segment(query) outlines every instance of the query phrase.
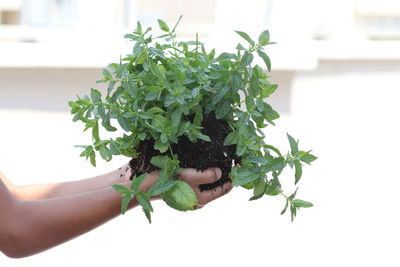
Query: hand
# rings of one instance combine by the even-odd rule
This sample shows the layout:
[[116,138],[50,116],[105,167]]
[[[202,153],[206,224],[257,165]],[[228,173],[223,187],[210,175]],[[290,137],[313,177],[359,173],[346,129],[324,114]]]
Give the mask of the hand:
[[213,183],[220,179],[222,175],[222,171],[218,168],[210,168],[203,171],[198,171],[192,168],[189,168],[184,170],[181,174],[181,179],[187,183],[192,187],[196,194],[198,200],[198,204],[197,208],[201,208],[208,203],[230,192],[233,187],[231,181],[224,183],[223,185],[211,190],[200,191],[199,185]]
[[[216,181],[221,178],[222,174],[221,170],[218,168],[210,168],[203,171],[198,171],[193,168],[186,168],[181,174],[181,180],[189,184],[193,189],[196,194],[199,203],[197,208],[201,208],[208,203],[228,193],[232,188],[232,184],[230,181],[225,183],[224,185],[211,190],[200,191],[199,185],[204,184],[212,183]],[[154,171],[147,176],[140,189],[142,191],[146,191],[155,183],[156,183],[159,171]],[[154,199],[159,199],[160,197],[158,196]]]

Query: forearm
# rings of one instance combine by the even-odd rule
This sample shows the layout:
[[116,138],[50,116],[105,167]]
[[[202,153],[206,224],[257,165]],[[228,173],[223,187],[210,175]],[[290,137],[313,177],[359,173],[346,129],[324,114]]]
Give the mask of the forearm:
[[[120,168],[109,173],[94,177],[82,180],[59,183],[45,184],[39,184],[16,186],[8,186],[10,190],[16,198],[23,200],[36,200],[60,197],[103,189],[113,184],[120,183],[128,180],[131,173],[128,163]],[[11,184],[8,180],[9,185]]]
[[[110,187],[105,189],[58,198],[32,201],[20,200],[15,200],[14,209],[15,213],[8,225],[13,226],[10,230],[11,235],[8,254],[14,257],[25,257],[42,251],[62,243],[89,231],[106,222],[120,213],[121,196]],[[132,200],[130,207],[137,205],[136,200]]]

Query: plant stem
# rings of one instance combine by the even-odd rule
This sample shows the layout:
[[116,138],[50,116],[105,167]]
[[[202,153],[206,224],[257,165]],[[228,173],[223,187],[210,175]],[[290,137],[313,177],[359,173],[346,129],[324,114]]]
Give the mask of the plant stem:
[[172,157],[174,156],[174,154],[170,145],[168,147]]

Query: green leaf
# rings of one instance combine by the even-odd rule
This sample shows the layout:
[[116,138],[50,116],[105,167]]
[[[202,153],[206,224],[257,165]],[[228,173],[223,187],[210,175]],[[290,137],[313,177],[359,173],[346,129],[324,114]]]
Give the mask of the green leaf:
[[295,191],[295,192],[291,194],[288,198],[291,202],[295,197],[297,193],[298,189],[297,187]]
[[289,141],[291,149],[291,152],[292,156],[297,156],[298,152],[298,141],[297,141],[291,136],[287,133],[287,137]]
[[294,162],[295,172],[295,183],[296,185],[299,181],[302,175],[302,166],[299,160],[295,160]]
[[156,167],[160,169],[161,169],[165,168],[167,163],[168,163],[169,159],[167,156],[153,156],[150,161],[151,164]]
[[236,59],[237,57],[236,55],[232,53],[228,53],[224,52],[225,53],[221,53],[218,57],[217,60],[219,61],[223,61],[227,60]]
[[90,162],[95,168],[96,166],[96,156],[95,151],[92,151],[90,154]]
[[151,65],[152,64],[148,61],[146,61],[142,64],[144,65],[142,65],[144,70],[147,71],[150,69]]
[[193,124],[197,126],[201,126],[201,124],[203,120],[203,109],[198,105],[196,105],[193,109],[195,112],[195,117],[193,121]]
[[145,173],[141,175],[136,177],[136,176],[132,179],[131,188],[132,192],[136,193],[138,192],[140,187],[145,179],[146,179],[147,173]]
[[211,140],[209,136],[205,135],[200,132],[199,132],[195,134],[196,137],[202,140],[209,142],[211,142]]
[[102,73],[105,81],[108,81],[112,79],[112,75],[109,70],[105,69],[103,69]]
[[81,108],[79,105],[72,101],[70,101],[68,102],[71,108],[71,114],[76,114]]
[[129,203],[131,202],[132,198],[129,196],[127,195],[123,197],[121,201],[121,213],[124,214],[125,214],[126,210],[127,211]]
[[228,93],[230,89],[229,85],[226,85],[224,86],[218,90],[216,94],[213,96],[211,104],[214,105],[215,105]]
[[227,135],[227,136],[224,141],[224,146],[232,145],[237,143],[237,133],[233,131],[231,132]]
[[150,109],[146,111],[146,114],[152,115],[160,113],[164,113],[166,112],[162,109],[158,107],[154,107],[150,108]]
[[117,128],[116,128],[112,126],[111,125],[109,121],[105,122],[103,121],[101,124],[106,130],[110,132],[114,132],[117,131]]
[[279,118],[279,113],[274,110],[270,105],[264,102],[263,103],[264,109],[262,113],[264,117],[264,119],[268,121],[270,124],[275,125],[273,121]]
[[142,34],[142,27],[140,22],[138,20],[137,22],[137,27],[135,32],[138,34]]
[[94,141],[98,141],[100,140],[99,133],[99,126],[97,121],[96,121],[93,126],[92,131],[92,136]]
[[79,120],[83,120],[83,110],[79,110],[75,115],[73,118],[73,122],[75,122]]
[[273,196],[278,195],[280,191],[281,185],[277,176],[274,176],[274,178],[268,188],[266,192],[267,195]]
[[216,117],[217,119],[221,119],[225,117],[228,113],[231,109],[232,111],[229,101],[224,101],[221,103],[219,103],[216,109]]
[[122,129],[127,132],[130,132],[131,130],[128,123],[127,119],[121,115],[118,115],[117,118],[117,120]]
[[271,63],[270,59],[266,53],[260,50],[257,51],[258,54],[263,60],[269,72],[271,71]]
[[93,151],[93,147],[91,146],[79,146],[77,147],[81,147],[85,148],[83,152],[82,152],[80,156],[83,157],[85,157],[87,159],[89,158],[92,151]]
[[231,72],[230,75],[231,85],[234,92],[236,92],[241,89],[243,89],[243,82],[242,77],[239,72],[235,71],[233,72]]
[[109,161],[112,159],[112,155],[110,150],[104,145],[105,146],[101,146],[100,151],[99,151],[101,156],[104,160]]
[[97,111],[99,115],[102,120],[103,121],[107,121],[109,120],[107,116],[106,115],[105,111],[104,106],[103,104],[99,104],[97,107]]
[[168,138],[167,134],[163,133],[161,133],[161,135],[160,139],[162,143],[167,143],[168,139]]
[[250,46],[254,46],[255,44],[255,43],[250,37],[247,33],[240,31],[234,31],[238,34],[244,39],[252,45]]
[[290,206],[291,216],[291,221],[293,222],[294,219],[296,215],[297,211],[297,210],[296,206],[295,206],[291,204]]
[[151,222],[151,215],[150,211],[148,211],[144,209],[143,210],[144,212],[146,217],[148,220],[151,225],[152,220]]
[[270,39],[270,35],[268,30],[267,30],[265,31],[264,31],[260,34],[258,39],[258,43],[260,46],[264,46],[268,43]]
[[262,98],[266,98],[268,97],[275,92],[278,87],[278,85],[276,84],[270,84],[267,86],[263,87],[262,91],[260,95]]
[[160,179],[156,182],[158,183],[153,184],[148,191],[148,194],[151,196],[155,196],[160,195],[169,190],[176,184],[176,181],[172,180],[167,180],[163,181]]
[[154,100],[158,97],[159,91],[154,90],[152,90],[150,91],[146,94],[145,100],[147,101],[151,101]]
[[309,164],[317,159],[318,158],[310,153],[311,151],[306,152],[304,151],[299,151],[299,154],[300,160],[308,164]]
[[260,88],[258,80],[259,77],[258,77],[257,73],[253,72],[253,74],[250,79],[250,85],[249,90],[250,96],[254,98],[254,97],[258,96],[260,92]]
[[170,143],[164,143],[160,140],[157,140],[155,143],[154,147],[155,149],[160,151],[162,153],[166,152],[168,150],[169,144]]
[[299,207],[306,208],[311,207],[314,205],[310,202],[304,201],[305,200],[296,199],[292,201],[292,203],[295,207]]
[[243,46],[243,45],[239,43],[236,47],[237,50],[246,50]]
[[136,40],[140,37],[138,35],[134,34],[126,34],[125,33],[124,38],[129,39]]
[[165,32],[169,32],[169,28],[168,26],[163,20],[159,19],[158,18],[158,22],[160,29],[164,31]]
[[175,109],[171,116],[172,123],[172,127],[177,127],[179,124],[181,120],[182,113],[182,109],[181,107],[177,107],[179,108]]
[[182,181],[177,181],[173,188],[163,194],[163,199],[167,204],[168,205],[173,208],[182,211],[193,210],[198,203],[198,201],[195,193],[191,187],[186,183]]
[[167,118],[159,114],[155,115],[152,121],[152,125],[157,131],[161,132],[165,131],[163,130],[168,127],[171,123]]
[[269,186],[264,177],[261,177],[261,178],[255,181],[255,184],[253,192],[253,197],[249,199],[251,200],[255,200],[260,198],[265,194],[266,190],[268,187]]
[[251,201],[259,199],[263,197],[265,195],[263,194],[259,194],[257,195],[253,195],[249,200]]
[[101,93],[97,90],[92,88],[91,91],[91,98],[93,103],[101,102]]
[[255,168],[251,167],[248,167],[244,166],[246,167],[241,167],[239,168],[233,167],[230,174],[230,178],[232,179],[233,185],[234,186],[241,186],[245,184],[247,184],[259,178],[260,178],[260,173]]
[[246,51],[241,59],[240,66],[243,68],[251,64],[253,60],[253,55],[247,51]]
[[115,83],[115,81],[110,81],[107,89],[107,93],[110,94],[114,87]]
[[118,184],[114,184],[113,186],[112,184],[112,188],[116,191],[122,195],[130,195],[131,191],[126,187],[122,185]]
[[114,92],[109,101],[110,102],[115,103],[119,97],[124,91],[124,88],[121,86],[119,86],[117,90]]
[[246,141],[245,137],[242,135],[240,135],[237,140],[236,153],[236,155],[241,156],[245,153],[247,149],[245,141]]
[[265,158],[253,156],[252,155],[244,159],[247,160],[248,162],[262,164],[267,164],[268,162]]
[[286,203],[283,209],[280,214],[281,215],[283,215],[286,211],[289,205],[289,201],[287,200],[286,199]]
[[138,202],[143,208],[145,210],[151,212],[153,211],[153,208],[150,202],[150,200],[146,193],[142,192],[138,192],[136,195],[136,198]]
[[254,188],[255,186],[254,182],[249,182],[249,183],[241,185],[241,187],[242,187],[249,190]]
[[120,149],[118,147],[117,143],[113,141],[113,142],[110,143],[110,151],[112,155],[120,155],[121,153]]
[[286,166],[286,162],[284,157],[277,157],[270,160],[265,164],[261,166],[263,171],[263,172],[267,173],[268,172],[274,171],[278,171],[282,169]]

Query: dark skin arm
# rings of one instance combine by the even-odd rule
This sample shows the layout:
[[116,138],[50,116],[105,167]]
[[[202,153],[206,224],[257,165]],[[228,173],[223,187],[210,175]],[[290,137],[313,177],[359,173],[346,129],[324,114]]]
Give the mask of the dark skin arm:
[[[30,256],[65,242],[89,231],[119,215],[121,196],[109,186],[100,189],[56,197],[37,200],[25,200],[16,198],[8,189],[5,183],[0,178],[0,250],[8,256],[15,258]],[[181,179],[189,184],[196,192],[200,205],[204,205],[230,191],[232,187],[230,183],[226,184],[215,191],[200,191],[198,187],[201,184],[215,182],[220,176],[220,169],[209,169],[199,173],[194,169],[186,169],[181,174]],[[157,171],[147,176],[140,190],[145,191],[156,182],[158,175]],[[132,200],[130,208],[137,206],[137,200]],[[129,186],[131,182],[119,182],[124,185]]]

